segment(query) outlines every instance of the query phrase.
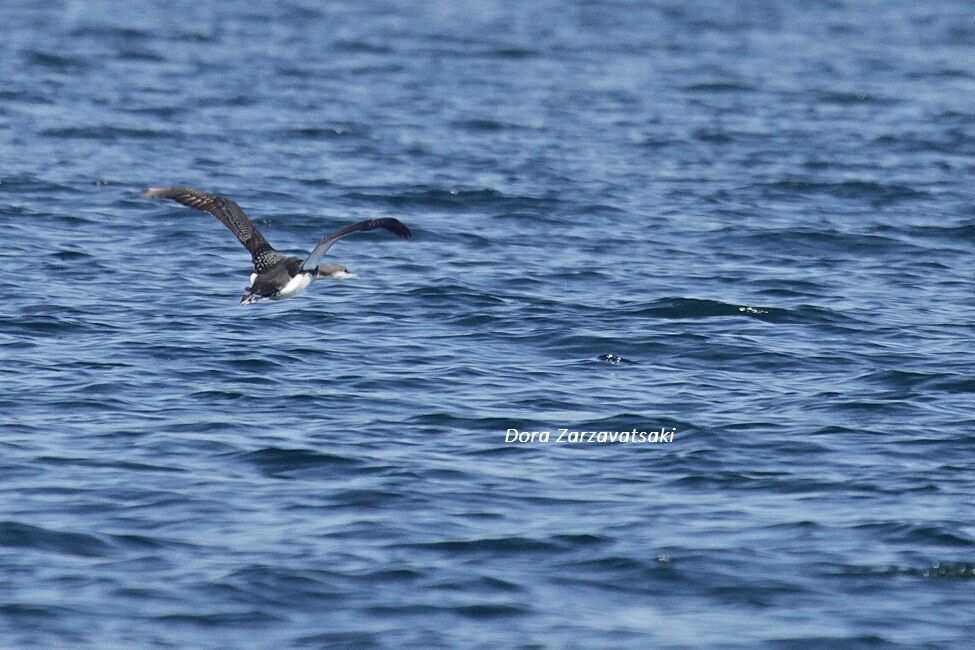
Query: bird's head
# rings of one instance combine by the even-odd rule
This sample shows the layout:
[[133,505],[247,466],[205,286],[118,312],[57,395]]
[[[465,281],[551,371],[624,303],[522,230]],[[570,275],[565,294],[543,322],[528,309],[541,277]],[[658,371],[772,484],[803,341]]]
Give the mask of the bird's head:
[[335,264],[321,264],[316,268],[315,279],[348,279],[357,278],[358,276],[350,272],[347,267]]

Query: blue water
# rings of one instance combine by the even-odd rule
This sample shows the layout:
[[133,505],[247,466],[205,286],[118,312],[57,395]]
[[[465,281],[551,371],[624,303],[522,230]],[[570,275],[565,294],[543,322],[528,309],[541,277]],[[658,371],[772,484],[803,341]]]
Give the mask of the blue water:
[[[966,647],[975,633],[975,354],[975,8],[968,2],[816,0],[666,1],[137,3],[5,0],[0,8],[0,551],[0,647],[252,647]],[[247,254],[216,219],[172,203],[139,198],[146,186],[191,185],[235,198],[279,249],[300,254],[325,234],[356,219],[394,216],[414,229],[413,241],[368,232],[339,242],[325,261],[347,264],[359,280],[316,283],[297,299],[238,307],[250,270]],[[557,443],[558,430],[650,430],[674,430],[672,443]],[[505,443],[509,429],[554,432],[548,443]]]

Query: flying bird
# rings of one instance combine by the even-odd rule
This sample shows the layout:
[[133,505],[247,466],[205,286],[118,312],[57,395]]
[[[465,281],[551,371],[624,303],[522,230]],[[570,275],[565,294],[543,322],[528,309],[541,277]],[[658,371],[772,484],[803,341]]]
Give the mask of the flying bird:
[[321,239],[305,259],[284,255],[275,250],[237,204],[229,198],[186,187],[149,188],[142,196],[154,199],[170,199],[194,209],[211,214],[227,227],[251,254],[254,271],[240,301],[242,305],[269,299],[283,299],[299,294],[314,280],[322,278],[338,279],[355,277],[346,267],[334,264],[320,264],[321,259],[335,242],[349,234],[383,228],[404,239],[412,238],[412,232],[396,218],[385,218],[366,220],[349,225]]

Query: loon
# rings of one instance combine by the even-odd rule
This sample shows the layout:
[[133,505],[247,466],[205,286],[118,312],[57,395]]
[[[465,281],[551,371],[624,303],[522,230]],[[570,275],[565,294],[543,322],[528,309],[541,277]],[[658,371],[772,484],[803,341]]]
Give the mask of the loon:
[[334,264],[319,264],[320,260],[336,241],[353,233],[383,228],[404,239],[412,238],[412,232],[396,218],[385,218],[366,220],[352,224],[321,239],[305,259],[281,254],[272,247],[238,205],[229,198],[186,187],[148,188],[142,195],[147,198],[173,200],[188,207],[211,214],[227,227],[251,254],[254,270],[239,304],[243,305],[269,299],[283,299],[299,294],[314,280],[322,278],[339,279],[356,277],[346,267]]

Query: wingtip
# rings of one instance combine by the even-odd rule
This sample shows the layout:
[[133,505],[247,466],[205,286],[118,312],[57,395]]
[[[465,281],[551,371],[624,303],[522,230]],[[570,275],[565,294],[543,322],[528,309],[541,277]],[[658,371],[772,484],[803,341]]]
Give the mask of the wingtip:
[[390,229],[393,233],[400,237],[404,239],[411,239],[413,235],[412,231],[404,224],[398,220],[393,219],[393,225],[394,227]]

